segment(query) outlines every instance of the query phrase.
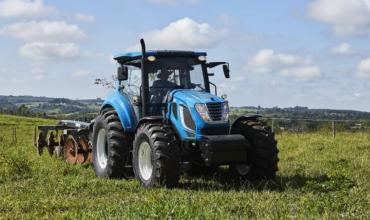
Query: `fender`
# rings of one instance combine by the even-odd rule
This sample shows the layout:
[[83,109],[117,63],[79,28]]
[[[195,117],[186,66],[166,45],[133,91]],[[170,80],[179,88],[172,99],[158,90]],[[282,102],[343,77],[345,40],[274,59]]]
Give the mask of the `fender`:
[[141,124],[148,122],[164,122],[164,117],[162,116],[147,116],[149,117],[144,117],[140,119],[136,126],[135,130],[135,134],[138,128],[139,128]]
[[256,120],[261,117],[263,116],[259,115],[243,115],[241,116],[240,116],[232,123],[231,130],[243,120]]
[[126,93],[120,92],[116,89],[114,92],[108,95],[103,104],[101,110],[101,112],[104,108],[111,107],[116,111],[120,120],[122,126],[125,132],[130,133],[135,132],[136,124],[137,126],[137,121],[136,116],[134,110]]

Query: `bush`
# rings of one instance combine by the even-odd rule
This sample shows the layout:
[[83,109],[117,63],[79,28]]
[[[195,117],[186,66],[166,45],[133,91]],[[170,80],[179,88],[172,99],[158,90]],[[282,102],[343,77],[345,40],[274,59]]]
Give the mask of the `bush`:
[[0,182],[3,182],[7,180],[16,180],[28,178],[32,176],[32,166],[31,162],[28,158],[26,153],[21,151],[12,151],[12,152],[4,147],[3,146],[0,152]]

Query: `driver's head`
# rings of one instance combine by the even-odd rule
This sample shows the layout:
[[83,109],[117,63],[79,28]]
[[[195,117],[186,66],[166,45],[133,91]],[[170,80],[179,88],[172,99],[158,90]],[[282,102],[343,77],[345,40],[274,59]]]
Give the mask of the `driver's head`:
[[166,69],[162,69],[161,71],[157,76],[159,79],[164,80],[168,80],[168,79],[171,74],[171,72]]

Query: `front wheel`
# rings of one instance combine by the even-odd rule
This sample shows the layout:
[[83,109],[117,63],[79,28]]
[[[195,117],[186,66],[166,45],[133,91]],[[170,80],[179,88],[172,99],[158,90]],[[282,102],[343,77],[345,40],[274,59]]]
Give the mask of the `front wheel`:
[[178,184],[180,172],[180,157],[178,144],[174,132],[169,126],[158,123],[157,124],[149,123],[145,123],[138,128],[133,145],[133,167],[136,179],[140,181],[141,185],[145,187],[161,186],[165,186],[169,188],[175,187]]

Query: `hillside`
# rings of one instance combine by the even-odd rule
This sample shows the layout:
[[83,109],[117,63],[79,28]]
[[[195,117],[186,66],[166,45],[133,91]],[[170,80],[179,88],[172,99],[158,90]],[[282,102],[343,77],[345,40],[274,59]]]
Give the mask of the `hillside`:
[[[280,161],[276,181],[235,184],[228,176],[227,168],[220,169],[220,174],[212,177],[186,177],[181,178],[179,187],[171,190],[162,188],[144,189],[134,179],[104,179],[96,177],[90,165],[70,165],[61,160],[51,157],[45,152],[42,156],[38,156],[33,145],[33,129],[35,125],[54,122],[49,120],[21,117],[0,115],[0,167],[0,219],[167,219],[367,219],[370,214],[370,171],[370,138],[368,133],[339,133],[334,140],[324,133],[297,134],[283,133],[277,135]],[[10,127],[18,125],[18,145],[10,144],[11,136]]]
[[[45,117],[63,119],[77,119],[81,120],[94,118],[98,112],[103,100],[99,99],[73,100],[65,98],[36,97],[30,96],[0,96],[0,113]],[[325,120],[370,120],[370,112],[365,112],[350,110],[313,109],[302,107],[281,108],[277,107],[272,108],[268,108],[249,106],[243,107],[231,107],[231,115],[254,114],[259,114],[265,117],[270,118],[309,119],[316,120],[316,119]]]
[[283,108],[275,107],[271,108],[267,108],[250,106],[244,107],[232,107],[231,110],[234,114],[238,115],[243,114],[259,114],[269,118],[280,118],[299,119],[322,120],[370,120],[370,112],[357,111],[353,110],[344,110],[322,109],[311,109],[307,107],[295,106],[297,107]]
[[0,96],[0,113],[15,114],[17,115],[34,116],[63,119],[69,119],[88,120],[94,118],[98,112],[101,105],[103,101],[100,99],[89,99],[73,100],[65,98],[36,97],[32,96]]

